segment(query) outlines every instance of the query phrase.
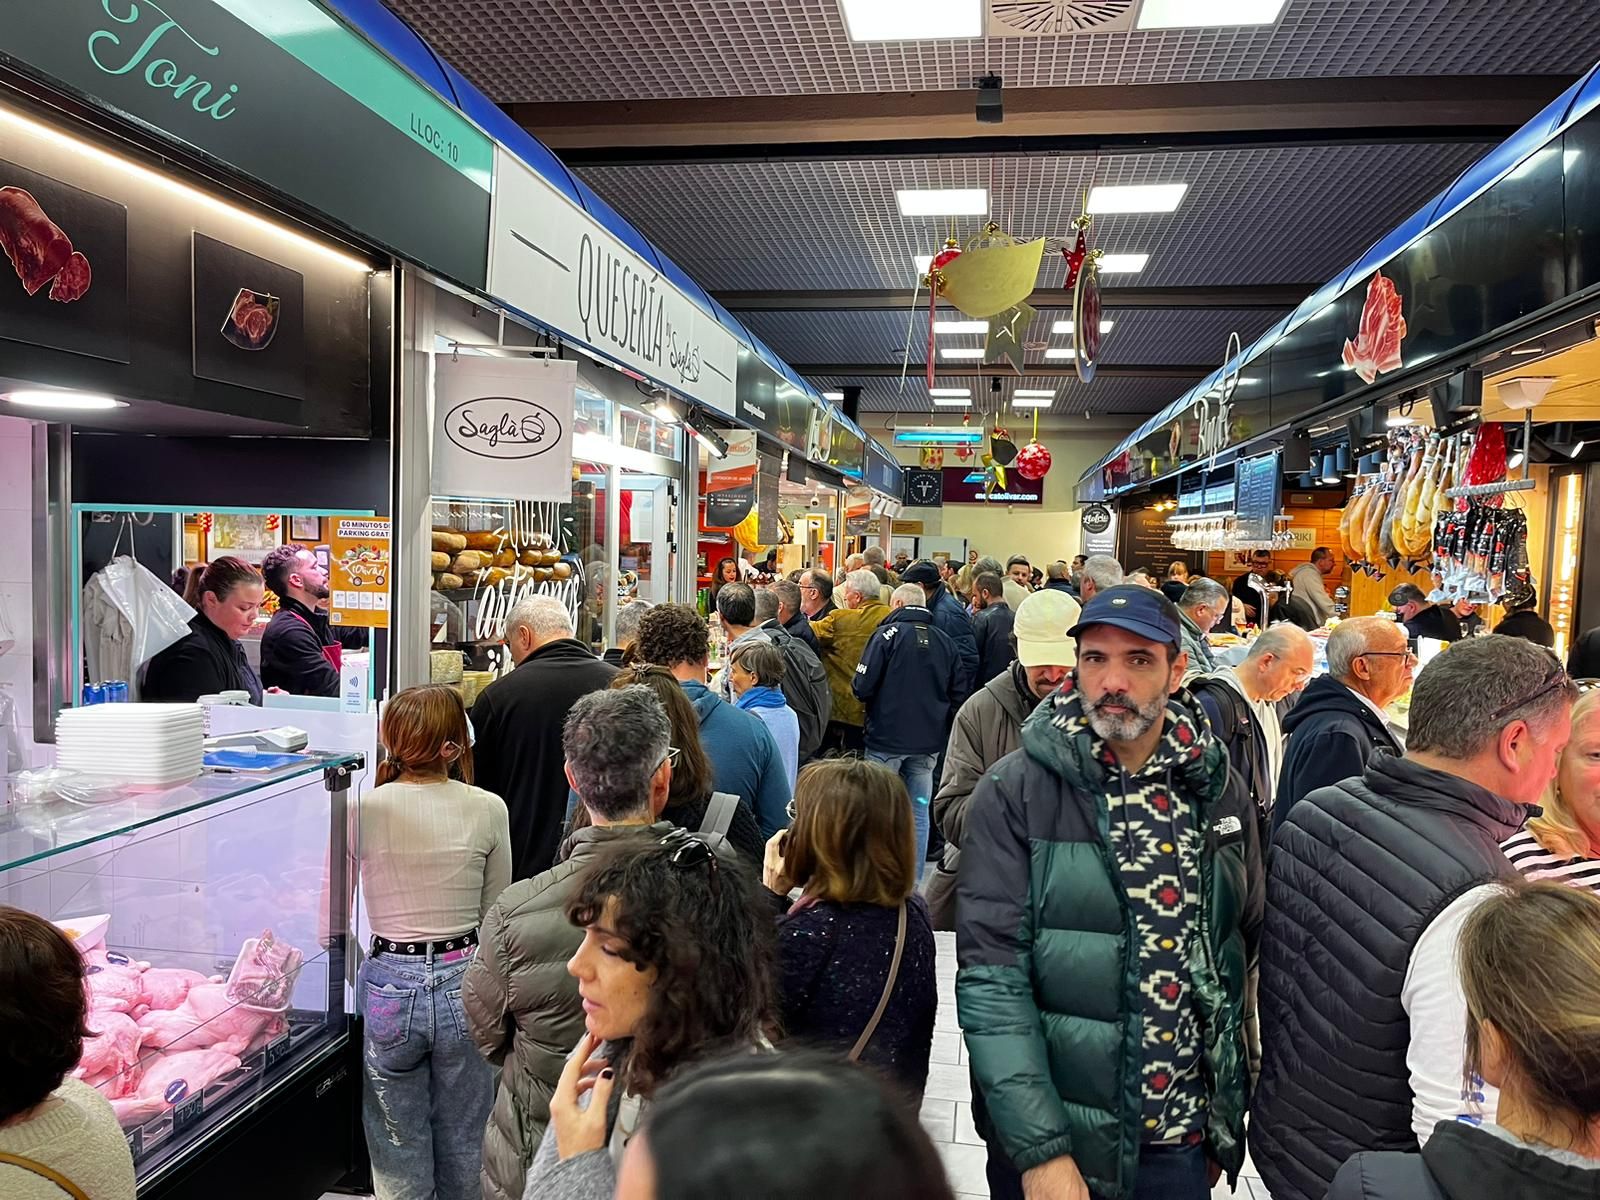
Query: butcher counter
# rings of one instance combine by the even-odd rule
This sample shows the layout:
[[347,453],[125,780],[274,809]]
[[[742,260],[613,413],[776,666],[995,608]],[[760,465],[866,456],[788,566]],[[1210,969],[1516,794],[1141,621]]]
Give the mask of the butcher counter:
[[[351,1024],[345,985],[353,914],[347,834],[361,754],[323,754],[268,773],[204,774],[184,786],[151,793],[105,785],[36,800],[28,777],[9,777],[0,793],[0,902],[45,916],[65,931],[84,955],[92,1015],[77,1075],[105,1094],[118,1116],[135,1162],[142,1197],[322,1195],[356,1164],[359,1077],[350,1064]],[[241,1172],[240,1164],[259,1152],[273,1158],[271,1172]]]

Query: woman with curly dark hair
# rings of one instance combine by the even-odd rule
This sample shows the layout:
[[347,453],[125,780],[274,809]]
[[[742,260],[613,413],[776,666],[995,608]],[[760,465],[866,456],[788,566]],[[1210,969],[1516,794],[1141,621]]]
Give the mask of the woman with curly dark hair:
[[108,1102],[96,1089],[67,1075],[79,1064],[85,1038],[95,1037],[94,1016],[88,1010],[83,957],[70,940],[50,922],[17,908],[0,906],[0,1195],[9,1200],[58,1200],[69,1193],[95,1200],[134,1200],[134,1171],[127,1141]]
[[530,1169],[524,1200],[612,1200],[620,1158],[656,1089],[683,1067],[717,1053],[765,1048],[772,1021],[771,921],[752,880],[744,870],[718,860],[706,841],[677,831],[658,843],[622,844],[589,867],[566,907],[569,920],[584,929],[584,939],[567,968],[579,983],[586,1028],[561,1077],[550,1105],[551,1122]]

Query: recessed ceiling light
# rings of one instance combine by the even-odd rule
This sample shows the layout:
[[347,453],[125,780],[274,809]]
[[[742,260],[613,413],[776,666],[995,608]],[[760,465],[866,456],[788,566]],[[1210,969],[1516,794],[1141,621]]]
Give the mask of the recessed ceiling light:
[[[1058,335],[1071,335],[1074,330],[1073,322],[1069,320],[1055,321],[1052,326],[1052,333]],[[1115,320],[1103,319],[1099,323],[1099,330],[1102,335],[1107,334],[1114,326]]]
[[905,216],[936,216],[985,215],[988,211],[988,193],[985,188],[971,189],[931,189],[897,190],[896,195],[901,214]]
[[108,396],[70,391],[23,390],[5,394],[5,400],[20,407],[41,409],[87,411],[108,410],[129,406],[126,402]]
[[1075,349],[1071,347],[1050,347],[1045,352],[1046,359],[1075,359],[1076,355]]
[[927,273],[931,266],[933,255],[916,255],[914,259],[915,268],[919,276]]
[[988,331],[988,322],[980,320],[965,321],[949,320],[937,320],[932,323],[935,334],[982,334]]
[[1053,403],[1053,398],[1024,398],[1019,395],[1012,402],[1014,408],[1049,408]]
[[1387,416],[1386,425],[1391,428],[1399,428],[1413,425],[1417,422],[1412,416],[1396,413]]
[[1147,253],[1125,253],[1123,254],[1105,254],[1098,261],[1098,270],[1103,274],[1136,273],[1143,270],[1151,256]]
[[944,347],[939,350],[940,357],[946,359],[972,359],[981,360],[985,354],[983,348],[966,348]]
[[827,391],[822,393],[824,398],[831,401],[842,401],[845,395],[839,391]]
[[947,398],[958,397],[970,397],[971,393],[970,388],[944,388],[937,387],[929,389],[929,395],[936,398],[943,397]]
[[1103,185],[1092,188],[1087,203],[1087,211],[1092,214],[1137,213],[1163,213],[1175,211],[1185,195],[1188,183],[1181,182],[1166,184],[1134,185]]
[[1144,0],[1136,25],[1138,29],[1187,28],[1237,26],[1271,24],[1277,20],[1286,0]]
[[932,399],[933,406],[944,407],[971,407],[971,402],[970,398],[958,398],[936,397]]
[[1018,398],[1038,398],[1053,399],[1057,393],[1054,389],[1018,389],[1012,394]]
[[980,0],[839,0],[848,35],[854,41],[926,40],[940,38],[977,38],[983,35],[983,6]]

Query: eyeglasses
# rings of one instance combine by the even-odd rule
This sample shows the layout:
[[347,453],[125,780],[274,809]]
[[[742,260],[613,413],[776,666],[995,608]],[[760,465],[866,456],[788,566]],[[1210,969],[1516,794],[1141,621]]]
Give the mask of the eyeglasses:
[[1361,658],[1370,657],[1400,657],[1406,660],[1410,664],[1414,665],[1420,661],[1416,653],[1407,650],[1399,652],[1379,652],[1375,651],[1363,652],[1355,657]]
[[796,802],[792,799],[786,804],[786,815],[791,823],[795,820],[797,815]]
[[798,585],[800,591],[818,591],[819,589],[814,585],[803,585]]
[[669,764],[675,768],[681,752],[680,748],[669,746],[666,753],[663,757],[656,765],[657,770],[663,762]]
[[1558,663],[1539,687],[1529,694],[1505,705],[1495,711],[1490,717],[1491,722],[1500,720],[1512,712],[1535,702],[1565,687],[1569,681],[1566,670]]

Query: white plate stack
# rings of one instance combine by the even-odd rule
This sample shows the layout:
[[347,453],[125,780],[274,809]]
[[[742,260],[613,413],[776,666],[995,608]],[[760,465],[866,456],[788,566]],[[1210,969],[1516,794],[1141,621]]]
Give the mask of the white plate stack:
[[198,704],[110,703],[60,710],[56,730],[56,766],[62,769],[115,778],[135,787],[150,789],[177,786],[201,774],[204,738],[202,713]]

